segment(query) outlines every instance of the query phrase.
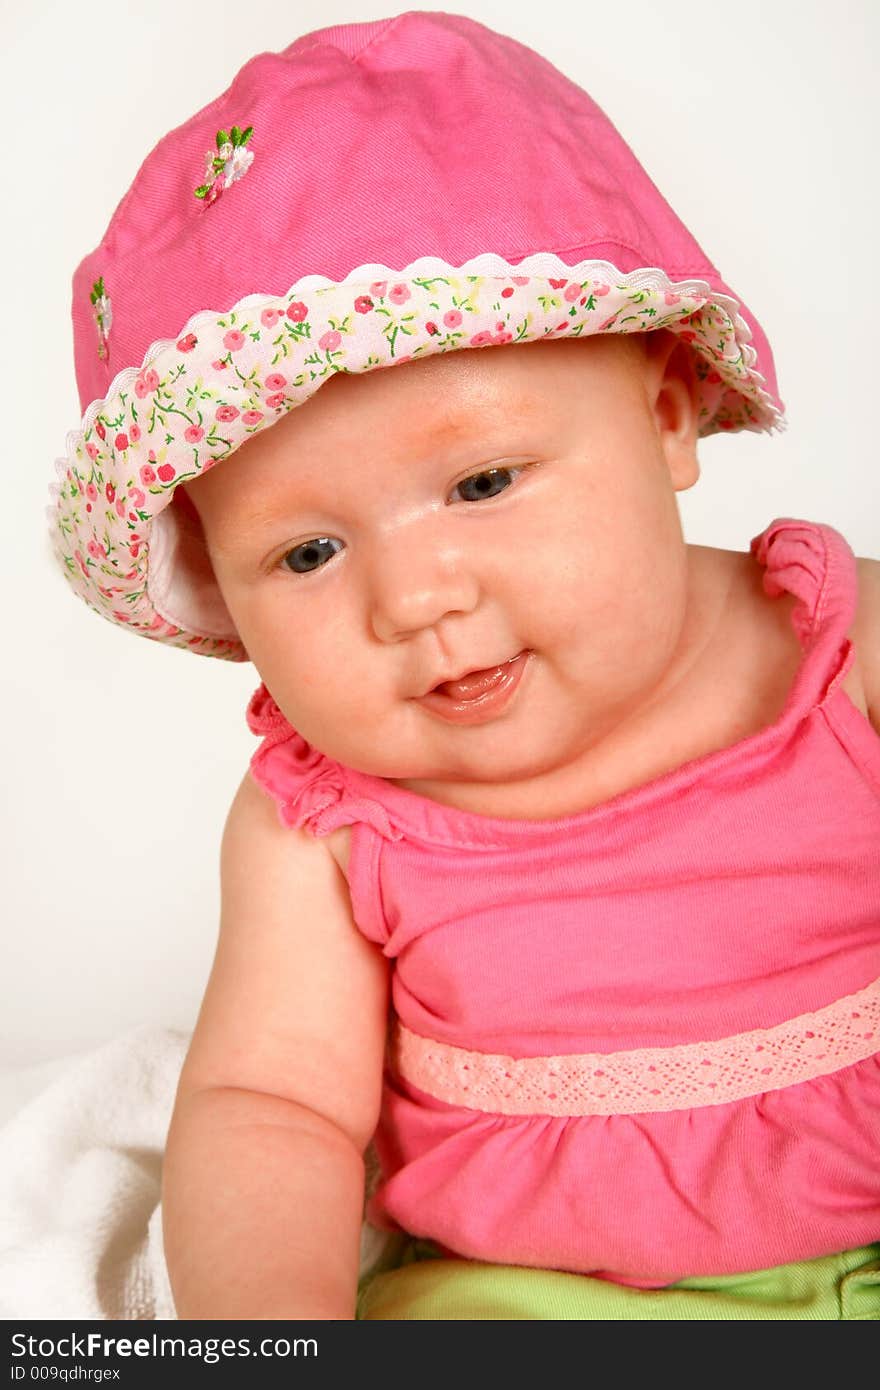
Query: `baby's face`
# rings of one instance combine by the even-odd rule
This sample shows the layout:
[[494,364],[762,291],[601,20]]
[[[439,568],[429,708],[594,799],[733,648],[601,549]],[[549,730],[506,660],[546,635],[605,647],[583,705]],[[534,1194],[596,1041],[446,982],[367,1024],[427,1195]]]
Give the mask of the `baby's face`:
[[[246,649],[282,712],[310,744],[346,765],[384,777],[439,800],[499,815],[498,786],[518,795],[565,776],[591,748],[648,699],[670,670],[685,615],[687,563],[674,493],[697,478],[692,392],[671,374],[661,334],[650,344],[612,337],[454,352],[374,372],[333,378],[307,402],[187,488],[200,514],[218,583]],[[505,663],[523,653],[513,694],[461,717],[439,702],[419,698],[445,680]]]

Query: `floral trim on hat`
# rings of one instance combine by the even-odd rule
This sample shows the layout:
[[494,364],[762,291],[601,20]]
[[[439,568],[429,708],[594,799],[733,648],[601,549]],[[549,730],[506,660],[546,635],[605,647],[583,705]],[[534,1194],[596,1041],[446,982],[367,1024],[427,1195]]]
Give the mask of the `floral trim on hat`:
[[88,406],[80,430],[68,436],[68,456],[58,461],[50,516],[57,555],[74,590],[101,615],[157,641],[232,660],[247,659],[215,584],[178,584],[186,556],[180,508],[169,508],[176,488],[228,457],[252,436],[302,404],[334,373],[367,371],[439,352],[560,338],[669,329],[692,347],[699,389],[699,432],[781,429],[781,413],[765,390],[736,301],[698,280],[674,283],[657,267],[623,274],[604,261],[568,267],[554,254],[541,253],[513,267],[500,256],[485,254],[457,269],[436,258],[423,257],[399,273],[377,264],[360,267],[340,284],[319,276],[305,277],[283,296],[248,296],[225,313],[205,312],[192,316],[177,339],[153,343],[142,365],[117,372],[106,398]]
[[93,285],[90,294],[90,300],[93,307],[93,315],[97,327],[99,342],[97,351],[99,358],[105,361],[109,361],[109,347],[108,338],[110,329],[112,325],[112,303],[106,292],[102,276]]
[[204,200],[205,206],[209,206],[219,198],[223,191],[246,174],[254,158],[254,152],[245,148],[253,133],[253,126],[248,126],[243,132],[235,124],[229,133],[222,129],[216,132],[216,154],[212,149],[206,152],[205,182],[194,189],[194,197]]

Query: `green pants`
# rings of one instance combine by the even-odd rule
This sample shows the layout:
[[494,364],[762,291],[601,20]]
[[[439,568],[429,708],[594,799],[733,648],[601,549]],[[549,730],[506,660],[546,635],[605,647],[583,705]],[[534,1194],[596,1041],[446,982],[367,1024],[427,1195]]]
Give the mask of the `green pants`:
[[880,1243],[834,1255],[748,1274],[693,1278],[657,1290],[634,1289],[585,1275],[446,1258],[429,1241],[398,1238],[379,1271],[365,1275],[359,1284],[357,1318],[363,1320],[880,1320]]

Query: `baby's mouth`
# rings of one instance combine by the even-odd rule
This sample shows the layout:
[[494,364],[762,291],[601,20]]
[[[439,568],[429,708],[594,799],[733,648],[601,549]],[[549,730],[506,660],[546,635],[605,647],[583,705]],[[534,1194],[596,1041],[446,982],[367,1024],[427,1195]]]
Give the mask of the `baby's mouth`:
[[440,682],[431,692],[445,695],[457,701],[475,699],[492,689],[502,681],[508,666],[522,653],[518,653],[507,661],[491,667],[471,671],[454,680]]
[[530,649],[523,649],[517,655],[494,667],[467,672],[452,680],[441,682],[418,699],[418,703],[431,715],[448,723],[462,725],[479,725],[501,716],[507,709],[516,695],[524,670],[532,655]]

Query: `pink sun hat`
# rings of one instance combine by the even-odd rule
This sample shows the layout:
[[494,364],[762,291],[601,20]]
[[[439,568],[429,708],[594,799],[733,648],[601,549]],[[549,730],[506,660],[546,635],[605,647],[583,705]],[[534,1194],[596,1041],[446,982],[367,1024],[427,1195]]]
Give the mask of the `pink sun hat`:
[[742,300],[730,290],[594,101],[535,51],[460,14],[414,11],[388,19],[325,28],[247,62],[226,91],[155,145],[114,213],[100,246],[83,260],[74,275],[72,312],[76,372],[83,417],[57,464],[49,514],[55,551],[74,590],[105,618],[155,640],[236,661],[247,658],[213,576],[197,520],[180,488],[302,403],[335,373],[368,371],[447,351],[597,334],[671,330],[691,348],[699,395],[699,432],[778,429],[783,423],[769,344]]

